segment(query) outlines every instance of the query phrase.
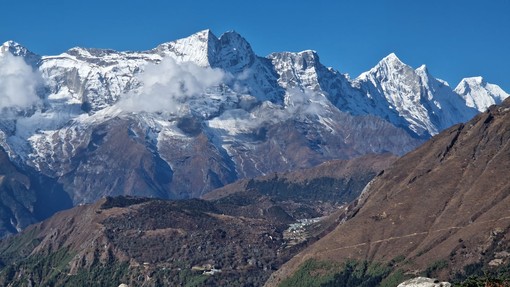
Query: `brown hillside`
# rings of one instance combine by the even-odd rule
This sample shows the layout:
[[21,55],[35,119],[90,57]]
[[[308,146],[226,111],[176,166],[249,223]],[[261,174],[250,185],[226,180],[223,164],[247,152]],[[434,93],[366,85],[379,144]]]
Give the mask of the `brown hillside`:
[[[297,219],[316,217],[327,215],[336,211],[338,207],[346,204],[357,198],[363,189],[376,175],[389,166],[398,158],[394,155],[387,153],[378,155],[372,154],[349,160],[332,160],[311,168],[282,173],[276,173],[251,179],[244,179],[215,190],[203,196],[203,199],[221,202],[229,201],[253,210],[252,214],[260,206],[260,202],[264,200],[273,202],[273,204],[281,206],[288,213]],[[253,199],[250,204],[239,204],[239,200],[245,201],[249,198]]]
[[507,174],[510,170],[510,100],[506,100],[502,106],[494,106],[465,124],[457,125],[436,136],[416,150],[406,155],[374,180],[360,199],[351,219],[340,225],[332,232],[296,256],[275,273],[266,285],[275,286],[280,280],[289,276],[306,260],[311,258],[339,262],[344,262],[349,259],[366,260],[374,262],[387,262],[398,257],[403,259],[400,268],[407,272],[415,274],[421,273],[438,262],[447,267],[434,274],[444,280],[453,278],[456,273],[462,274],[472,266],[479,268],[493,268],[507,264],[510,259],[507,252],[510,239],[510,178]]
[[[386,168],[397,159],[397,156],[387,153],[385,154],[371,154],[348,160],[331,160],[311,168],[303,169],[289,172],[279,173],[273,173],[269,175],[262,176],[252,179],[258,181],[263,181],[272,180],[276,176],[288,182],[297,183],[303,183],[318,178],[330,178],[339,179],[344,178],[349,179],[370,173],[377,173]],[[250,179],[243,179],[220,188],[204,195],[202,198],[208,200],[218,199],[227,195],[247,188]]]
[[[295,254],[334,228],[338,223],[340,210],[339,206],[359,195],[366,183],[395,160],[395,155],[367,155],[351,161],[336,161],[326,163],[311,169],[282,174],[276,174],[239,183],[213,193],[208,201],[196,199],[173,201],[125,197],[105,198],[91,205],[83,205],[58,213],[46,221],[33,225],[16,236],[0,241],[0,286],[8,284],[25,284],[57,286],[62,285],[116,286],[123,281],[131,286],[175,286],[198,283],[208,286],[261,286],[271,274]],[[213,276],[203,274],[214,267],[222,272]],[[329,217],[310,219],[328,214],[328,210],[335,213]],[[295,226],[290,231],[289,224]],[[308,219],[301,222],[295,219]]]
[[[123,282],[133,286],[180,286],[194,281],[207,286],[230,285],[261,285],[273,271],[289,258],[296,248],[287,248],[282,234],[287,225],[271,220],[231,216],[224,213],[211,202],[196,199],[177,201],[118,197],[103,199],[92,205],[80,206],[58,213],[46,221],[33,225],[18,235],[0,242],[0,287],[13,284],[41,286],[117,286]],[[209,276],[203,273],[215,269],[220,270],[218,276]]]

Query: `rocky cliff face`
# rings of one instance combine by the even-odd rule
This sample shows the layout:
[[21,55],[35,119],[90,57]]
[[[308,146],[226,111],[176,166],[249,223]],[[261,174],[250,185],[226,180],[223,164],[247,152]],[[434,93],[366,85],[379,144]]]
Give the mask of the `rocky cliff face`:
[[0,237],[14,234],[24,229],[29,225],[47,218],[60,210],[72,207],[72,201],[59,184],[53,179],[42,176],[34,171],[30,172],[18,170],[15,165],[11,163],[5,151],[0,148]]

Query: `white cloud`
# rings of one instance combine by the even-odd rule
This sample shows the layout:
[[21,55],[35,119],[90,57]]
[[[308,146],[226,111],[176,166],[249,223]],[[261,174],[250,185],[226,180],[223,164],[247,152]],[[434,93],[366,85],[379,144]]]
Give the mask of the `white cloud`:
[[225,77],[225,73],[218,69],[207,68],[201,67],[191,62],[177,63],[173,58],[165,58],[158,64],[148,64],[144,72],[137,76],[142,86],[138,92],[128,93],[118,104],[124,111],[135,112],[143,111],[148,112],[160,112],[164,111],[172,113],[178,113],[183,107],[183,103],[191,97],[203,93],[205,89],[220,84]]
[[327,112],[325,102],[327,101],[324,96],[309,89],[301,90],[297,88],[289,88],[285,96],[285,102],[283,106],[272,103],[268,101],[249,111],[241,109],[228,110],[218,117],[208,121],[209,126],[213,128],[226,130],[230,134],[248,133],[262,127],[286,121],[290,119],[297,119],[301,117],[314,116],[320,116]]
[[42,80],[38,71],[34,71],[30,65],[26,64],[23,58],[15,56],[9,53],[0,54],[0,109],[8,108],[12,107],[25,108],[29,107],[35,104],[40,100],[37,95],[36,91]]
[[285,96],[285,101],[286,111],[290,114],[317,115],[322,115],[325,111],[324,102],[327,102],[326,98],[322,95],[313,91],[310,89],[304,89],[304,92],[298,88],[289,88]]

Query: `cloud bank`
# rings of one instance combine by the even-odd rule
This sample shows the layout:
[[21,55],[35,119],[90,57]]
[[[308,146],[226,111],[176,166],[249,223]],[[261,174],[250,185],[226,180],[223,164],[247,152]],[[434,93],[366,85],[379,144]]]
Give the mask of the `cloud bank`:
[[261,127],[275,124],[280,122],[284,122],[291,119],[299,119],[300,117],[317,116],[321,116],[328,112],[325,97],[309,89],[301,90],[297,88],[289,88],[286,93],[283,105],[279,105],[269,102],[265,102],[254,109],[249,111],[241,109],[234,109],[226,111],[218,117],[208,121],[208,125],[212,128],[221,129],[227,131],[231,134],[248,133]]
[[0,56],[0,109],[15,107],[20,108],[26,108],[35,104],[40,100],[36,93],[37,87],[43,82],[38,71],[34,71],[30,65],[26,64],[23,58],[15,56],[9,53],[6,53]]
[[220,84],[225,77],[225,73],[219,69],[205,68],[190,62],[178,63],[173,58],[165,58],[158,64],[148,64],[144,72],[138,75],[138,79],[142,86],[139,91],[130,93],[120,100],[119,105],[123,110],[130,112],[163,112],[178,113],[183,107],[183,103],[189,98],[203,93],[208,88]]

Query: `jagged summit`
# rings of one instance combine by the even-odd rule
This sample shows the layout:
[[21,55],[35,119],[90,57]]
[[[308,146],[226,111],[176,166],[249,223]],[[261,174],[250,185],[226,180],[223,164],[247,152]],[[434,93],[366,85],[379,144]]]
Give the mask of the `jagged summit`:
[[290,51],[282,52],[278,52],[272,53],[266,57],[273,60],[277,60],[284,61],[289,60],[293,62],[303,62],[305,67],[310,66],[322,65],[320,62],[320,58],[318,54],[315,50],[305,50],[298,52],[288,52]]
[[12,40],[9,40],[3,43],[1,49],[2,47],[2,51],[4,51],[4,50],[9,48],[10,46],[14,46],[19,45],[18,43]]
[[415,69],[417,70],[415,71],[425,73],[427,74],[429,73],[428,71],[428,67],[424,64],[419,67]]
[[26,63],[34,67],[37,65],[41,58],[40,56],[32,52],[26,48],[22,45],[12,40],[11,40],[4,42],[0,48],[0,56],[6,53],[9,53],[15,56],[23,57]]
[[218,42],[218,39],[209,29],[198,32],[188,37],[180,39],[175,41],[164,43],[155,48],[154,51],[163,56],[170,56],[181,62],[193,62],[204,67],[210,66],[209,58],[211,50],[214,50]]
[[2,51],[6,51],[12,49],[27,49],[20,44],[12,40],[7,40],[9,41],[4,42],[1,47]]
[[395,61],[402,62],[394,52],[393,52],[389,54],[380,61],[384,62],[391,62]]
[[444,81],[434,78],[429,72],[425,65],[415,69],[401,61],[395,54],[392,53],[380,61],[375,67],[359,76],[355,81],[372,100],[375,107],[386,106],[391,109],[375,111],[397,124],[407,127],[419,137],[428,137],[456,123],[468,120],[477,112],[470,107],[466,107],[461,97],[455,93],[451,89]]
[[222,34],[218,39],[223,42],[226,43],[233,41],[235,41],[246,42],[246,40],[244,38],[244,37],[234,30],[230,30]]
[[250,45],[241,35],[234,31],[230,31],[223,34],[218,38],[211,30],[207,29],[198,32],[188,37],[159,45],[153,51],[164,57],[169,56],[180,62],[192,62],[200,66],[205,67],[221,68],[234,74],[240,72],[248,66],[254,63],[256,56]]
[[[247,40],[233,30],[218,37],[210,30],[202,30],[188,37],[165,43],[147,51],[119,52],[106,49],[74,48],[57,56],[45,56],[33,65],[41,75],[44,88],[39,92],[45,108],[36,107],[14,120],[0,119],[0,144],[22,164],[61,181],[76,203],[90,202],[105,194],[132,194],[174,198],[198,196],[235,179],[314,165],[328,159],[347,158],[386,151],[401,155],[413,149],[425,139],[452,124],[467,120],[476,110],[466,106],[462,98],[422,68],[416,70],[405,64],[393,53],[384,58],[375,68],[365,73],[365,78],[352,80],[340,73],[321,64],[317,51],[273,53],[266,57],[256,56]],[[124,171],[126,165],[138,172],[126,175]],[[109,185],[112,174],[120,179]],[[133,153],[128,160],[124,155],[127,151]],[[99,177],[91,173],[105,171]],[[17,46],[7,42],[6,47]],[[164,63],[166,57],[174,60]]]
[[321,64],[318,54],[312,50],[307,50],[299,52],[283,52],[273,53],[267,56],[272,62],[277,72],[280,76],[278,80],[280,85],[286,88],[292,88],[297,87],[301,88],[306,88],[317,91],[320,90],[320,83],[319,83],[321,76],[320,74],[324,74],[328,73],[326,68]]
[[382,59],[378,64],[379,65],[390,65],[394,67],[398,67],[406,65],[407,66],[396,54],[392,52],[387,56]]
[[235,31],[228,31],[220,36],[218,40],[218,45],[216,45],[215,49],[211,55],[211,66],[224,69],[234,74],[242,72],[245,69],[255,63],[257,57],[247,40]]
[[205,29],[200,31],[199,31],[191,35],[191,36],[195,35],[201,37],[208,38],[212,37],[216,39],[218,38],[214,34],[211,29]]
[[359,81],[362,80],[367,80],[370,76],[375,74],[382,75],[390,75],[397,71],[408,70],[412,68],[400,60],[395,53],[390,53],[389,55],[383,58],[372,68],[368,71],[362,73],[355,79]]
[[0,48],[0,53],[10,52],[12,54],[16,56],[24,56],[30,53],[32,53],[26,48],[22,45],[12,40],[11,40],[4,42]]

